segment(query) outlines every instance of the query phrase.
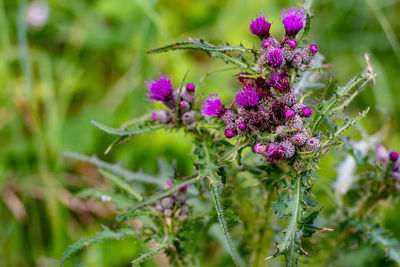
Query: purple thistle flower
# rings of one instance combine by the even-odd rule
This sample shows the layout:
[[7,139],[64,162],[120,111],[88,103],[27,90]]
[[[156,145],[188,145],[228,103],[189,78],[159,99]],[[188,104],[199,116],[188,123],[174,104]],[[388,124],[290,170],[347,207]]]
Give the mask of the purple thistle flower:
[[235,131],[229,128],[226,128],[224,133],[227,138],[232,138],[236,136],[237,134]]
[[244,89],[240,89],[239,92],[236,93],[236,98],[235,103],[239,105],[243,108],[247,108],[254,107],[258,105],[259,105],[259,99],[260,97],[256,89],[242,88]]
[[266,150],[267,146],[265,144],[257,143],[256,144],[253,148],[255,153],[259,154],[263,154]]
[[180,190],[182,191],[186,191],[188,187],[189,186],[185,185],[181,187]]
[[399,157],[399,153],[397,151],[393,151],[392,152],[391,151],[389,155],[390,159],[394,162],[397,161]]
[[150,97],[150,101],[162,101],[164,102],[169,100],[172,99],[173,95],[173,90],[171,80],[167,78],[168,77],[160,73],[160,79],[156,80],[151,79],[147,82],[146,83],[146,87],[149,91],[148,95],[146,96]]
[[310,117],[312,114],[312,110],[308,107],[304,107],[303,109],[302,107],[302,111],[301,115],[304,117]]
[[153,120],[156,120],[157,119],[157,115],[154,111],[151,116],[152,121]]
[[296,45],[296,41],[292,40],[290,40],[286,43],[290,46],[289,47],[293,49],[296,48],[297,44]]
[[266,154],[265,152],[266,160],[269,162],[274,163],[278,163],[280,160],[285,158],[286,154],[285,148],[283,146],[279,145],[271,144],[268,148]]
[[293,109],[289,109],[285,111],[285,117],[286,119],[290,119],[294,117],[296,115],[295,111],[291,110]]
[[221,100],[219,99],[217,94],[212,94],[210,95],[209,95],[207,100],[203,103],[202,108],[201,114],[205,117],[218,117],[222,116],[225,112],[225,109],[221,102]]
[[303,29],[306,23],[307,19],[303,11],[299,9],[292,7],[281,12],[281,18],[287,35],[295,37],[294,36],[302,29]]
[[263,42],[263,46],[264,48],[268,48],[272,43],[271,41],[267,40]]
[[240,130],[244,130],[246,127],[246,123],[245,122],[241,122],[238,124],[238,127]]
[[272,75],[269,81],[269,85],[277,89],[281,92],[283,93],[288,92],[291,90],[290,84],[290,80],[288,76],[287,76],[285,72],[281,72],[277,75],[273,74]]
[[256,17],[256,19],[251,21],[250,28],[252,34],[256,35],[261,39],[265,39],[269,37],[269,32],[271,25],[271,24],[267,22],[267,18],[265,17],[261,14],[261,16],[260,17]]
[[318,52],[318,47],[314,44],[312,44],[309,48],[310,51],[314,54]]
[[167,187],[171,187],[173,183],[173,181],[172,180],[168,180],[166,184]]
[[275,67],[275,68],[280,66],[282,63],[283,59],[282,50],[280,49],[275,49],[271,51],[267,54],[267,62],[270,66]]
[[196,91],[195,90],[195,85],[191,83],[190,83],[186,85],[186,90],[190,92]]

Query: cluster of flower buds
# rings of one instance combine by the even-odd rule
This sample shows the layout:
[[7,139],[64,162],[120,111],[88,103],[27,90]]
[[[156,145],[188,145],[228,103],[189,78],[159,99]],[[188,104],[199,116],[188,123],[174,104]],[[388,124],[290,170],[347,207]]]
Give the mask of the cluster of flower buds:
[[[190,130],[194,129],[196,126],[196,115],[195,111],[191,109],[195,101],[195,85],[190,83],[181,89],[177,88],[174,90],[172,86],[171,79],[169,79],[164,75],[160,74],[160,78],[157,80],[150,79],[145,85],[150,92],[146,95],[150,98],[148,100],[153,102],[157,101],[161,101],[164,105],[168,107],[168,110],[161,110],[152,114],[152,119],[164,124],[171,128],[173,128],[176,124],[176,108],[178,108],[180,120],[185,127]],[[179,96],[179,102],[177,101]]]
[[282,12],[282,20],[286,32],[280,43],[269,34],[271,24],[262,16],[253,21],[250,26],[251,32],[259,37],[263,46],[261,55],[257,62],[258,74],[240,73],[237,77],[241,87],[236,94],[235,99],[229,107],[225,107],[216,94],[211,94],[203,104],[201,114],[205,117],[218,117],[226,124],[225,135],[229,139],[238,135],[259,136],[263,133],[276,135],[275,142],[258,143],[253,147],[256,153],[265,155],[266,160],[272,163],[277,163],[281,160],[292,158],[298,150],[304,153],[311,153],[319,149],[320,142],[318,138],[312,137],[309,131],[303,127],[303,119],[310,117],[313,112],[310,108],[297,101],[297,97],[291,86],[289,73],[297,68],[301,70],[309,67],[315,54],[319,51],[315,45],[302,49],[297,47],[296,35],[306,25],[306,17],[300,9],[291,8]]
[[[187,201],[187,186],[184,186],[179,189],[171,196],[166,196],[160,199],[155,202],[155,207],[157,211],[161,212],[164,216],[168,218],[175,217],[181,220],[185,220],[189,211],[189,205]],[[166,184],[165,189],[171,187],[173,183],[172,180],[168,180]]]
[[[388,170],[392,179],[397,189],[400,190],[400,161],[399,154],[397,151],[393,151],[389,153],[386,150],[382,145],[377,145],[376,150],[376,159],[379,165],[380,164],[384,168],[388,167],[389,169]],[[390,164],[389,166],[387,165]]]
[[267,20],[267,18],[261,15],[251,22],[250,27],[251,32],[259,37],[261,41],[261,45],[263,49],[257,63],[256,69],[260,72],[268,76],[272,67],[276,70],[284,72],[284,71],[292,68],[301,71],[308,69],[312,64],[314,56],[318,51],[318,47],[314,44],[309,46],[301,47],[298,42],[297,35],[305,26],[307,21],[307,17],[302,10],[295,8],[290,8],[281,12],[282,21],[285,31],[285,33],[279,42],[272,36],[269,33],[271,25]]

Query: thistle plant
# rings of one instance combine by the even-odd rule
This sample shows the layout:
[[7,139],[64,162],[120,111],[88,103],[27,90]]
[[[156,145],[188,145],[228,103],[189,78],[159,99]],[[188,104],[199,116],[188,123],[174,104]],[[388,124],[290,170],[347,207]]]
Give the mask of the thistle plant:
[[[66,152],[67,157],[95,164],[104,176],[114,182],[121,190],[120,194],[89,189],[79,193],[78,197],[99,199],[104,202],[112,202],[120,212],[112,229],[106,227],[97,236],[81,240],[67,249],[61,263],[78,250],[88,245],[112,238],[119,239],[129,235],[149,243],[149,251],[132,260],[132,265],[137,265],[160,253],[167,255],[171,266],[207,266],[207,257],[211,249],[208,239],[221,240],[210,235],[216,222],[220,227],[216,231],[222,235],[232,259],[231,265],[254,266],[265,266],[273,262],[285,260],[287,266],[297,266],[301,255],[309,256],[303,261],[312,264],[330,261],[342,253],[352,250],[354,242],[378,245],[386,251],[390,259],[400,263],[399,242],[395,239],[374,220],[374,212],[381,201],[390,201],[400,187],[400,161],[397,152],[386,153],[381,145],[370,149],[362,155],[358,154],[354,142],[343,134],[350,128],[362,132],[358,121],[365,117],[369,108],[353,116],[347,115],[345,111],[357,95],[373,82],[375,74],[366,54],[366,69],[358,73],[344,87],[331,82],[326,83],[317,82],[316,77],[324,78],[323,57],[316,44],[307,39],[312,17],[309,9],[305,6],[301,8],[292,7],[281,12],[284,34],[279,40],[270,34],[271,24],[263,13],[250,22],[250,32],[259,39],[259,46],[255,48],[227,44],[217,45],[193,38],[149,51],[152,54],[176,50],[200,50],[237,68],[237,86],[234,99],[220,99],[217,91],[205,97],[201,93],[200,86],[187,82],[188,72],[178,85],[172,77],[160,74],[158,79],[149,79],[144,88],[147,92],[147,101],[162,102],[163,108],[118,128],[109,127],[93,120],[93,124],[101,130],[117,137],[106,152],[115,145],[136,135],[160,129],[175,131],[183,129],[193,139],[193,174],[186,178],[162,166],[162,172],[156,176],[127,170],[118,165],[109,164],[96,158]],[[313,184],[320,182],[315,172],[321,158],[335,148],[347,154],[356,161],[356,173],[361,178],[353,182],[353,189],[340,193],[330,192],[337,208],[336,212],[327,215],[323,220],[319,218],[322,209],[312,195]],[[155,194],[147,195],[136,190],[135,183],[146,183],[159,188]],[[129,225],[131,220],[141,220],[142,226],[134,229]],[[325,242],[311,242],[314,238]],[[318,225],[318,221],[325,222],[324,226]]]

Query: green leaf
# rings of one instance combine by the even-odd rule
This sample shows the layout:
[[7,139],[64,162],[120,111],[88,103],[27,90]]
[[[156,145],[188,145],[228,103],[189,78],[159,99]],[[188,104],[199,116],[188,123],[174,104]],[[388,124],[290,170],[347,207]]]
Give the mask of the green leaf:
[[170,238],[166,237],[164,241],[164,242],[159,245],[154,249],[151,251],[147,253],[143,254],[131,262],[132,266],[138,266],[147,260],[149,260],[151,257],[160,253],[165,249],[172,245],[172,241]]
[[[220,45],[214,45],[204,41],[205,40],[197,40],[187,37],[190,42],[180,42],[169,45],[155,49],[149,51],[148,53],[155,53],[166,52],[171,50],[182,49],[190,49],[201,50],[207,52],[210,56],[219,58],[223,60],[227,63],[231,63],[242,69],[248,69],[249,67],[247,63],[243,59],[243,55],[248,52],[256,53],[256,51],[239,46],[232,46],[228,44]],[[233,55],[234,51],[235,53],[240,55]]]
[[222,189],[222,183],[219,181],[214,181],[211,185],[211,192],[213,197],[215,208],[217,212],[219,222],[229,248],[229,251],[235,264],[238,265],[238,259],[237,257],[235,248],[229,233],[229,230],[226,222],[224,216],[223,208],[222,208],[220,196],[220,192]]
[[110,172],[100,169],[100,173],[103,174],[104,177],[111,181],[119,187],[137,199],[137,200],[142,201],[143,199],[143,197],[130,186],[132,185],[130,185],[119,177]]
[[370,238],[372,242],[380,246],[386,253],[389,258],[394,261],[399,265],[400,265],[400,242],[390,234],[387,230],[378,227],[374,227],[370,232]]
[[288,217],[289,221],[285,229],[283,230],[284,236],[279,242],[278,250],[274,255],[274,257],[281,255],[284,255],[286,260],[286,266],[290,267],[297,266],[300,255],[305,253],[301,246],[301,237],[309,237],[318,230],[330,230],[314,224],[314,221],[319,213],[319,211],[312,211],[312,206],[315,206],[316,204],[309,194],[311,186],[306,184],[309,179],[308,173],[298,174],[298,177],[293,177],[289,188],[286,188],[282,195],[278,193],[278,202],[274,204],[273,208],[278,218]]
[[199,175],[203,178],[208,178],[210,181],[210,190],[213,197],[214,203],[215,208],[217,213],[219,222],[229,249],[229,251],[235,264],[238,265],[238,258],[231,238],[229,232],[227,224],[224,215],[223,209],[221,203],[220,194],[222,191],[222,184],[218,175],[217,172],[219,168],[217,161],[215,159],[217,154],[214,150],[214,145],[210,140],[212,139],[202,140],[198,140],[194,153],[198,155],[198,167]]
[[125,136],[131,136],[140,134],[153,131],[154,130],[159,129],[164,127],[164,125],[160,124],[152,124],[151,122],[147,121],[139,125],[125,129],[117,128],[113,128],[102,124],[93,120],[92,119],[91,123],[101,130],[107,133],[112,135]]
[[100,169],[105,170],[121,177],[127,182],[140,182],[154,184],[164,186],[167,175],[165,172],[157,176],[149,175],[144,173],[131,171],[124,168],[119,164],[110,164],[99,159],[95,156],[90,157],[76,153],[70,152],[66,152],[62,155],[65,157],[89,163],[94,165]]
[[115,218],[119,221],[121,221],[129,219],[133,219],[138,217],[143,216],[153,215],[155,213],[151,211],[135,211],[133,212],[125,213],[118,216]]
[[126,209],[130,207],[135,204],[135,202],[128,198],[122,195],[116,194],[112,192],[105,191],[94,189],[87,189],[82,191],[75,195],[75,197],[80,198],[89,198],[99,200],[106,203],[112,203],[116,205],[116,209],[121,210]]
[[128,213],[130,213],[140,208],[144,207],[153,203],[158,199],[163,198],[161,197],[167,196],[172,194],[176,191],[183,186],[196,182],[196,181],[201,177],[197,176],[192,178],[175,182],[174,182],[172,186],[154,194],[151,196],[138,203],[134,206],[130,208]]
[[132,235],[134,235],[139,234],[130,228],[124,228],[119,230],[119,232],[115,232],[111,230],[105,226],[103,226],[103,231],[102,231],[97,235],[93,237],[85,238],[81,239],[72,245],[70,245],[64,253],[62,258],[61,261],[60,265],[63,265],[65,261],[75,253],[80,250],[89,246],[90,245],[100,243],[104,240],[109,239],[116,239],[120,240],[127,236]]

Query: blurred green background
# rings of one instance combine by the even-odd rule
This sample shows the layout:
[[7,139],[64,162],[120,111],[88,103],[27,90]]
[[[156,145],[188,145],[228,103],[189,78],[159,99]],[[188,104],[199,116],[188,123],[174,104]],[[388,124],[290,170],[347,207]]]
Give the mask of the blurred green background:
[[[86,187],[105,187],[103,179],[91,166],[62,158],[62,151],[74,151],[89,155],[96,154],[110,162],[120,161],[127,168],[153,173],[158,171],[157,158],[165,158],[170,164],[175,160],[181,174],[189,174],[191,169],[191,140],[182,133],[162,131],[133,138],[126,144],[117,146],[106,156],[102,154],[113,139],[98,130],[90,122],[91,118],[115,127],[160,106],[144,100],[145,94],[144,81],[161,73],[172,75],[173,85],[178,86],[186,70],[190,68],[188,81],[197,82],[204,73],[227,68],[222,62],[208,58],[206,54],[180,51],[156,55],[145,54],[147,50],[191,36],[217,43],[225,40],[234,45],[257,46],[259,41],[248,31],[249,21],[262,11],[273,22],[272,35],[280,36],[283,32],[280,20],[280,9],[296,5],[297,1],[267,0],[190,0],[51,0],[39,2],[20,0],[0,0],[0,227],[0,266],[57,266],[67,245],[100,229],[100,224],[111,225],[115,215],[109,207],[95,202],[74,200],[72,194]],[[362,124],[371,133],[376,132],[393,115],[393,124],[384,143],[392,149],[400,149],[400,88],[400,0],[325,0],[313,2],[314,17],[309,38],[317,43],[320,51],[333,66],[329,71],[342,84],[365,66],[364,53],[370,52],[373,66],[378,74],[376,85],[367,89],[353,104],[352,109],[356,110],[371,106],[371,112]],[[91,247],[72,259],[66,266],[128,266],[131,259],[141,251],[141,244],[127,240],[121,242],[113,241]],[[237,85],[232,71],[224,71],[209,76],[198,90],[201,95],[217,91],[223,99],[230,99]],[[385,225],[400,237],[400,219],[396,215],[400,210],[400,205],[386,208],[381,217]],[[330,163],[324,163],[319,175],[329,183],[337,176]],[[361,266],[367,263],[357,253]],[[154,266],[154,261],[147,266]]]

